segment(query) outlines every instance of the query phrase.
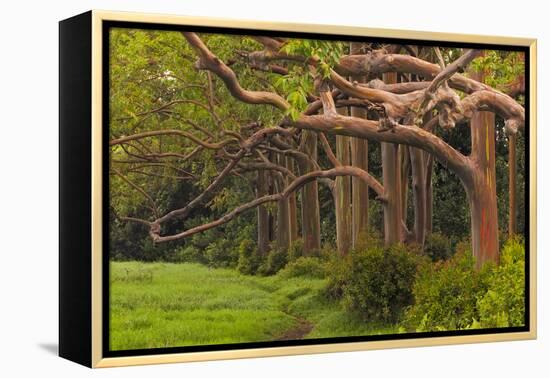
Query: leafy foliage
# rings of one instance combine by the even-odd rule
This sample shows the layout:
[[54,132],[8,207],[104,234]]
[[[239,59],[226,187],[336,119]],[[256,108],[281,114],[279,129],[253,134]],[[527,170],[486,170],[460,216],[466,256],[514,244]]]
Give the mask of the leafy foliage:
[[437,262],[435,261],[446,260],[452,256],[453,252],[450,241],[445,235],[438,233],[432,233],[426,237],[424,249],[426,255],[430,257],[432,261]]
[[525,324],[525,250],[523,242],[520,238],[511,238],[504,246],[500,257],[501,261],[500,265],[491,272],[488,278],[488,291],[477,299],[477,306],[479,313],[479,326],[485,328],[521,326]]
[[253,241],[248,239],[244,239],[241,243],[239,247],[239,257],[238,262],[237,269],[240,273],[250,275],[254,274],[258,268],[259,264],[259,258],[256,247]]
[[288,252],[288,259],[291,263],[292,262],[298,259],[303,256],[304,256],[304,244],[303,239],[299,238],[291,242]]
[[349,310],[356,313],[365,320],[372,321],[395,322],[399,319],[404,308],[413,303],[413,294],[412,289],[418,264],[421,260],[421,257],[412,253],[402,246],[397,245],[385,248],[375,244],[364,249],[352,252],[343,264],[342,268],[330,272],[333,276],[330,282],[328,291],[333,297],[341,294],[344,306]]
[[316,257],[301,257],[293,261],[289,262],[279,273],[281,277],[300,277],[323,278],[326,276],[326,266],[322,260]]
[[271,275],[275,274],[285,267],[288,261],[288,254],[286,250],[277,247],[273,245],[264,263],[258,268],[258,273],[262,275]]
[[415,303],[406,312],[405,322],[411,328],[417,331],[435,331],[522,325],[524,321],[524,247],[522,242],[517,239],[509,239],[503,248],[501,265],[487,264],[478,272],[474,267],[474,259],[470,251],[466,250],[459,251],[447,262],[423,265],[419,271],[413,291]]
[[474,70],[478,72],[485,72],[485,83],[493,87],[499,88],[516,80],[518,76],[522,75],[525,71],[523,53],[519,52],[512,52],[493,50],[486,50],[484,54],[472,61],[471,65]]

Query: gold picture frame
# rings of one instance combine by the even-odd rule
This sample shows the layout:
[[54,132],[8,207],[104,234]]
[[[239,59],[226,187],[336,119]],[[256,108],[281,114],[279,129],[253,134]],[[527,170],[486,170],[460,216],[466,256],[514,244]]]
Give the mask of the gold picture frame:
[[[320,353],[504,341],[535,339],[537,334],[536,279],[536,215],[537,211],[536,126],[537,90],[536,83],[537,51],[535,39],[430,32],[329,25],[282,23],[138,13],[115,12],[95,10],[60,22],[60,70],[61,178],[61,189],[64,200],[60,205],[62,227],[60,231],[60,355],[93,368],[137,365]],[[528,49],[529,59],[528,85],[529,107],[527,111],[529,119],[529,247],[528,252],[529,326],[527,331],[417,338],[400,338],[385,340],[255,348],[109,357],[103,354],[104,329],[103,300],[104,286],[103,231],[104,213],[103,183],[104,155],[103,114],[105,73],[104,58],[104,26],[106,22],[123,22],[172,26],[184,25],[189,26],[256,30],[280,32],[319,33],[325,35],[351,36],[463,43],[520,46]],[[75,138],[79,138],[89,144],[89,168],[78,168],[65,160],[82,152],[63,147]],[[78,224],[71,220],[70,207],[80,201],[85,201],[83,208],[87,212],[81,217],[88,217],[86,222]],[[73,191],[67,187],[69,176],[79,169],[83,172],[71,178],[78,181],[85,192]],[[90,71],[72,72],[71,61],[87,66]],[[89,126],[80,124],[81,131],[68,131],[69,126],[76,128],[75,121],[89,121]],[[79,340],[88,345],[76,351]],[[78,49],[90,49],[83,56]],[[70,109],[80,109],[79,114],[71,113]],[[85,98],[74,94],[80,90]],[[75,92],[75,82],[81,84]]]

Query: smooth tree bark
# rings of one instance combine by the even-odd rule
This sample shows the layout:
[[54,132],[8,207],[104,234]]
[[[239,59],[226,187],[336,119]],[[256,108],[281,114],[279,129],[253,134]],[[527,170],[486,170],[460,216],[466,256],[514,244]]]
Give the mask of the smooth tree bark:
[[[359,242],[367,237],[369,226],[369,188],[364,181],[352,176],[352,248],[356,248]],[[351,165],[368,172],[368,140],[360,138],[350,138],[351,152]],[[350,115],[354,117],[367,119],[367,112],[366,108],[352,106],[350,109]],[[350,48],[351,55],[359,52],[363,46],[363,43],[352,42]],[[355,76],[351,79],[361,84],[366,82],[366,76]]]
[[[352,223],[351,200],[351,179],[348,175],[335,178],[334,197],[336,224],[336,242],[339,255],[346,255],[352,247]],[[347,166],[351,164],[350,145],[350,137],[336,135],[336,157],[341,164]],[[345,115],[349,114],[347,108],[338,108],[339,114]]]
[[[286,251],[290,246],[290,208],[288,195],[277,201],[276,237],[277,248]],[[288,181],[286,177],[279,173],[275,178],[276,188],[277,193],[282,193],[288,185]],[[277,160],[278,164],[284,166],[285,164],[285,157],[277,154]]]
[[408,213],[409,185],[409,179],[411,172],[411,162],[409,150],[410,148],[405,145],[400,145],[398,153],[399,153],[401,176],[400,180],[401,182],[401,199],[400,199],[402,208],[401,209],[402,221],[405,226],[408,220]]
[[509,215],[508,230],[509,236],[514,236],[517,232],[517,154],[517,137],[514,133],[508,136],[509,152],[508,160],[509,176]]
[[[401,196],[402,196],[401,181],[401,173],[399,153],[399,145],[394,143],[390,143],[382,142],[381,146],[383,185],[384,185],[386,202],[383,207],[384,211],[384,238],[386,246],[403,241],[403,232]],[[385,73],[383,76],[383,81],[388,84],[393,84],[397,83],[397,75],[394,73]]]
[[[299,238],[297,212],[297,202],[296,193],[294,192],[289,195],[288,199],[289,205],[289,216],[290,238],[290,242],[293,242]],[[295,168],[294,160],[290,157],[285,157],[285,165],[288,170],[295,173]],[[288,183],[288,176],[287,178],[287,185]]]
[[[307,256],[321,249],[320,226],[320,213],[318,191],[318,185],[317,181],[313,181],[304,185],[301,194],[301,207],[302,229],[302,235],[304,246],[304,252]],[[302,139],[300,147],[300,151],[304,153],[313,160],[317,160],[318,155],[317,146],[317,136],[315,132],[307,131],[302,131]],[[315,167],[309,162],[303,159],[298,161],[301,176],[315,170]]]
[[[466,190],[470,202],[471,222],[471,232],[473,252],[478,268],[488,261],[499,263],[498,220],[498,212],[496,190],[495,143],[495,114],[487,111],[478,111],[473,114],[470,121],[471,135],[471,157],[474,168],[471,182],[467,183]],[[476,72],[471,75],[482,83],[484,76],[484,72]]]
[[414,225],[412,231],[414,242],[423,247],[426,233],[427,198],[426,175],[426,166],[424,157],[425,152],[417,148],[410,148],[411,175],[412,179],[412,186],[414,210]]
[[[270,226],[269,213],[265,205],[260,205],[257,209],[257,230],[258,228],[257,243],[258,253],[261,255],[265,255],[269,252],[270,234]],[[267,174],[265,170],[259,170],[256,185],[256,198],[260,198],[268,194],[268,185]]]

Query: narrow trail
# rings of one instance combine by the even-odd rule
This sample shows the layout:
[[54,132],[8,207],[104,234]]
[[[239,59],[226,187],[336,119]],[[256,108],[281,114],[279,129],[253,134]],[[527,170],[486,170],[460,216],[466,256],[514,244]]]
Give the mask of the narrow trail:
[[305,319],[297,317],[295,317],[297,324],[292,328],[284,332],[276,341],[291,340],[296,340],[303,339],[306,335],[310,333],[314,326],[314,325]]

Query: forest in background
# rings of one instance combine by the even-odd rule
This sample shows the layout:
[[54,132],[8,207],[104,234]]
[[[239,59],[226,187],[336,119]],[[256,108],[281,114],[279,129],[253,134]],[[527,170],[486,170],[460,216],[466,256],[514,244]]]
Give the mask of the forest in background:
[[[384,333],[524,325],[525,143],[524,130],[524,56],[521,52],[267,37],[125,29],[110,30],[110,257],[113,262],[112,288],[116,293],[113,310],[114,325],[148,319],[131,328],[137,347],[188,345],[185,340],[159,341],[154,335],[153,307],[141,307],[140,317],[127,302],[141,303],[156,279],[178,287],[163,274],[179,274],[171,264],[180,264],[183,270],[195,262],[212,268],[233,270],[249,286],[265,285],[290,296],[290,303],[273,299],[291,317],[270,332],[243,341],[278,339],[294,328],[308,331],[294,334],[294,338],[376,333],[369,325],[378,324]],[[312,307],[342,311],[335,323],[364,324],[357,328],[328,332],[307,311],[287,312],[300,297]],[[288,294],[284,284],[291,276],[304,291]],[[165,300],[178,302],[176,290]],[[221,342],[206,337],[201,343]],[[153,341],[144,344],[136,334]],[[193,311],[181,304],[179,312]],[[128,341],[128,332],[119,337]]]

